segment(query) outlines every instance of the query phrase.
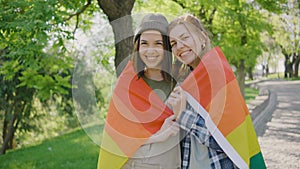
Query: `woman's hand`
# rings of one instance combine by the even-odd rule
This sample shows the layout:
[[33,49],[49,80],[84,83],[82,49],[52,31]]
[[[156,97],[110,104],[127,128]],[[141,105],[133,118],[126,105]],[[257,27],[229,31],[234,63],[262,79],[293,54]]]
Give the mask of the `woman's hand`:
[[167,101],[167,104],[171,105],[174,113],[176,117],[177,120],[179,118],[182,111],[186,109],[186,96],[184,92],[179,85],[177,88],[176,86],[170,95]]
[[177,135],[179,131],[179,127],[178,123],[174,122],[175,116],[173,115],[167,118],[166,118],[162,126],[158,132],[153,135],[147,140],[145,144],[147,144],[157,142],[162,142],[166,141],[169,137]]

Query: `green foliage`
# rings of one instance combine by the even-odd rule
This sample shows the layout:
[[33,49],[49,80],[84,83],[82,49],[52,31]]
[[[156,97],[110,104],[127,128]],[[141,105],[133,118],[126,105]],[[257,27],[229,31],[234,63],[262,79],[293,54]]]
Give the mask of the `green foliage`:
[[[47,46],[50,39],[49,33],[54,30],[58,33],[55,35],[54,44],[59,45],[62,50],[63,48],[63,44],[62,39],[70,36],[65,36],[67,32],[60,28],[60,25],[64,25],[62,18],[60,11],[56,8],[60,6],[53,1],[50,2],[46,1],[1,1],[2,5],[6,7],[1,12],[0,30],[2,37],[0,43],[4,48],[0,49],[0,50],[7,49],[5,55],[2,56],[2,61],[3,65],[0,70],[5,80],[11,80],[17,73],[21,74],[19,78],[20,82],[17,87],[25,86],[29,88],[33,88],[38,90],[38,96],[44,100],[48,99],[52,93],[60,93],[65,94],[68,92],[63,88],[71,86],[65,83],[70,80],[70,76],[60,76],[65,70],[71,68],[69,63],[66,60],[56,56],[47,56],[43,50]],[[55,76],[54,74],[60,74]]]
[[256,63],[256,58],[261,52],[260,46],[262,45],[260,38],[260,33],[264,30],[270,30],[270,26],[266,22],[259,12],[250,4],[243,2],[236,4],[228,4],[224,7],[218,11],[213,22],[214,25],[216,25],[213,30],[213,34],[219,35],[214,39],[214,44],[221,46],[225,53],[228,58],[229,62],[233,64],[238,67],[241,59],[245,60],[246,65],[254,67]]
[[[71,32],[67,30],[68,22],[70,12],[78,10],[70,10],[70,8],[77,7],[86,2],[84,0],[64,4],[64,1],[57,2],[40,0],[32,1],[29,0],[15,1],[4,0],[0,2],[1,7],[0,12],[0,71],[1,85],[0,94],[2,106],[0,108],[1,120],[8,128],[3,129],[3,138],[5,138],[7,133],[12,132],[13,137],[15,132],[20,133],[27,132],[31,130],[36,130],[34,121],[43,115],[39,112],[35,111],[33,106],[35,97],[40,99],[44,108],[54,105],[47,100],[60,98],[61,102],[56,101],[55,104],[59,104],[60,109],[72,114],[72,106],[68,100],[72,99],[71,90],[71,75],[70,71],[73,67],[73,59],[66,55],[65,41],[73,38]],[[13,126],[9,126],[13,120]]]
[[[66,125],[66,121],[67,121],[69,117],[67,115],[63,115],[53,109],[48,110],[43,107],[41,102],[37,99],[34,99],[32,107],[34,108],[30,113],[28,118],[24,115],[21,120],[24,121],[24,125],[27,125],[28,127],[23,126],[18,129],[15,134],[16,142],[18,148],[21,147],[25,146],[29,144],[35,144],[45,139],[53,137],[58,135],[58,133],[61,133],[67,130],[68,128]],[[78,126],[78,122],[77,124],[76,128]]]
[[107,109],[110,98],[112,87],[116,78],[115,73],[116,71],[113,63],[115,54],[114,39],[111,27],[108,22],[101,13],[97,13],[92,21],[91,29],[83,31],[80,27],[75,35],[75,39],[72,43],[76,44],[73,49],[73,55],[78,55],[76,66],[74,69],[72,81],[73,87],[73,94],[75,109],[80,122],[83,125],[100,120],[99,111],[101,114],[102,119],[107,112]]
[[280,13],[284,10],[288,8],[286,8],[287,0],[257,0],[258,3],[262,8],[275,13]]
[[[97,164],[98,157],[99,151],[99,146],[92,142],[90,138],[86,134],[83,130],[79,129],[58,137],[46,140],[38,144],[34,145],[13,151],[11,151],[4,155],[0,156],[0,168],[11,169],[47,169],[60,168],[83,169],[92,169],[96,168]],[[97,125],[91,128],[97,128],[102,131],[102,126]]]
[[114,57],[116,52],[115,51],[114,43],[112,39],[113,39],[112,37],[108,36],[109,37],[105,37],[103,40],[99,40],[97,43],[97,47],[99,47],[99,49],[92,52],[92,54],[94,57],[94,58],[98,65],[102,66],[106,71],[112,75],[115,74],[115,69],[112,62],[112,58]]
[[97,74],[96,74],[94,78],[96,88],[95,91],[97,102],[97,107],[99,107],[101,114],[102,119],[106,118],[107,113],[110,100],[114,86],[117,80],[117,78],[116,77],[104,72],[102,72]]
[[135,3],[133,11],[133,14],[137,13],[163,13],[168,19],[172,19],[177,16],[178,16],[184,12],[182,8],[176,3],[172,0],[136,0]]

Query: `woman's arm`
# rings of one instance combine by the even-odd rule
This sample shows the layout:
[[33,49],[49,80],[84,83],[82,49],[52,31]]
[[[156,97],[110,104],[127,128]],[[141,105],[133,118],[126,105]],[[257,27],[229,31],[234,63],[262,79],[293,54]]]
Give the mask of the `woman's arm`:
[[189,103],[187,103],[186,110],[183,111],[178,118],[177,121],[180,127],[189,133],[195,136],[198,141],[202,144],[206,145],[207,147],[215,149],[218,151],[223,151],[219,145],[212,136],[205,124],[205,120],[193,109]]
[[178,86],[174,88],[174,89],[171,93],[167,101],[167,104],[170,105],[176,117],[176,119],[180,116],[181,112],[186,109],[186,96],[184,92],[181,88],[182,87]]
[[186,96],[184,92],[180,87],[176,87],[170,95],[167,102],[170,106],[171,105],[173,110],[176,115],[176,119],[180,127],[189,133],[195,136],[200,143],[206,145],[207,147],[214,148],[214,149],[222,151],[222,150],[210,133],[207,128],[205,124],[205,120],[201,117],[199,113],[197,113],[187,101]]

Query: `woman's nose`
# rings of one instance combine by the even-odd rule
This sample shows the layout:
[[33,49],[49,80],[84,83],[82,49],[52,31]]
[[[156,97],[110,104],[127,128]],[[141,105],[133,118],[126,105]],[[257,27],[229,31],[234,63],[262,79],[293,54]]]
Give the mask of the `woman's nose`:
[[153,47],[149,47],[144,50],[148,53],[152,53],[156,52],[157,49]]
[[177,48],[179,49],[183,47],[185,45],[180,41],[178,41],[177,44]]

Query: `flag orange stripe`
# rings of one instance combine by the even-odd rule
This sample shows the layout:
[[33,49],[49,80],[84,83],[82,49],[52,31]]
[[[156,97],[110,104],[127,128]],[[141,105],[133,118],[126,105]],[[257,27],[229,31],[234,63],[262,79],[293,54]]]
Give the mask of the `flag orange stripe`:
[[[123,114],[122,115],[130,120],[143,124],[145,128],[154,133],[159,129],[164,119],[173,114],[173,113],[164,103],[159,97],[145,82],[141,77],[139,80],[134,72],[132,65],[132,62],[129,62],[128,67],[120,77],[121,80],[118,82],[112,98],[120,98],[113,101],[118,105],[116,109]],[[124,111],[124,108],[128,109],[128,111]],[[120,106],[121,103],[125,106]]]
[[[115,144],[117,144],[119,148],[127,157],[131,157],[137,150],[141,145],[143,145],[148,138],[142,138],[128,137],[128,136],[117,131],[111,126],[108,123],[105,127],[105,130],[112,139],[114,140]],[[139,132],[145,132],[145,130],[143,130]]]
[[209,130],[219,144],[228,155],[238,166],[243,168],[247,165],[253,167],[265,168],[264,160],[261,154],[260,149],[252,122],[249,113],[248,109],[242,96],[236,79],[224,55],[218,46],[210,51],[202,58],[200,63],[181,85],[183,89],[191,95],[194,98],[189,100],[196,110],[198,105],[192,100],[195,99],[197,103],[202,105],[210,117],[208,119],[206,114],[200,109],[199,110],[208,125]]
[[[238,84],[236,80],[232,81],[226,85],[226,99],[224,108],[221,120],[216,124],[225,137],[232,131],[242,123],[244,122],[245,118],[249,113],[242,96],[239,90],[239,88]],[[214,104],[218,105],[218,102]],[[224,96],[219,96],[222,97]]]
[[[195,99],[205,107],[207,107],[203,105],[208,105],[210,102],[212,96],[211,91],[211,87],[210,83],[206,83],[210,81],[209,76],[207,76],[207,71],[205,67],[201,65],[203,64],[200,61],[201,66],[197,66],[199,67],[195,68],[200,70],[195,70],[186,78],[181,86],[184,90],[192,94]],[[202,73],[196,73],[198,72],[204,72]]]
[[208,107],[213,97],[218,93],[220,89],[224,87],[226,84],[235,79],[235,77],[225,57],[220,50],[221,50],[218,46],[203,56],[202,60],[192,73],[186,78],[181,87],[186,91],[190,93],[203,107]]
[[164,119],[171,115],[172,111],[168,108],[158,96],[145,82],[142,78],[138,79],[130,61],[127,66],[124,70],[118,81],[111,99],[109,107],[108,114],[106,119],[105,130],[119,148],[127,157],[131,157],[136,151],[151,135],[159,130],[164,121]]
[[119,113],[114,102],[111,102],[110,105],[109,109],[109,113],[106,120],[106,123],[110,125],[116,131],[120,133],[129,137],[142,138],[146,138],[150,136],[151,136],[150,132],[145,129],[141,123],[135,122],[132,120],[128,120],[128,118],[124,117],[124,115]]
[[[203,56],[202,60],[192,73],[182,84],[182,88],[191,94],[209,113],[211,117],[214,122],[225,136],[228,134],[236,127],[244,121],[245,117],[248,113],[247,107],[244,107],[245,105],[242,97],[239,90],[239,87],[230,66],[227,61],[220,48],[216,47]],[[197,90],[194,89],[196,85]],[[235,117],[234,119],[231,117]]]

